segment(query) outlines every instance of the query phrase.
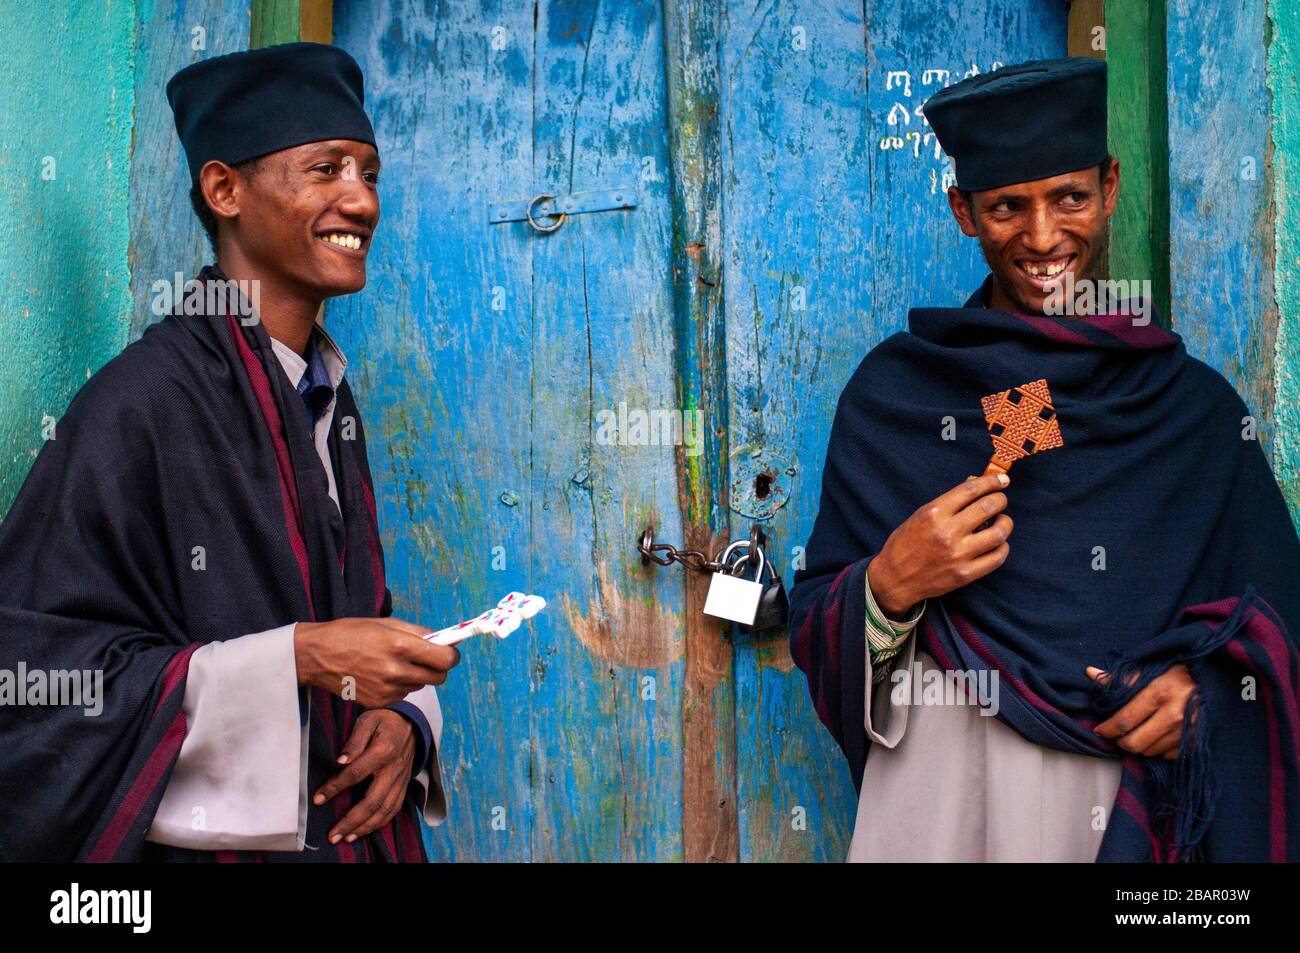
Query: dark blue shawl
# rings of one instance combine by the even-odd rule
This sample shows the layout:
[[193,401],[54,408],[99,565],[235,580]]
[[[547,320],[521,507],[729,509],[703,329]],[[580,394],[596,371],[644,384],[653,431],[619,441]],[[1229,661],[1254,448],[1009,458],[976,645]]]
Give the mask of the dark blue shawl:
[[[81,707],[52,706],[0,709],[0,843],[9,860],[327,861],[424,860],[415,796],[410,796],[393,822],[352,844],[328,844],[326,833],[365,791],[360,784],[307,813],[307,843],[318,848],[300,852],[183,850],[144,841],[186,733],[183,699],[190,656],[199,645],[301,621],[391,614],[361,418],[346,381],[340,384],[330,446],[341,510],[335,509],[311,435],[307,408],[286,377],[260,322],[246,327],[228,315],[169,315],[87,381],[41,451],[0,530],[0,667],[104,671],[104,711],[88,718]],[[308,784],[312,791],[338,770],[335,761],[362,707],[317,687],[310,690]],[[201,544],[207,555],[204,571],[191,569],[192,549]],[[340,421],[355,420],[355,433],[344,439]],[[221,280],[221,272],[208,267],[199,280]]]
[[[992,451],[979,398],[1039,378],[1048,379],[1065,446],[1015,464],[1007,509],[1015,522],[1007,562],[985,578],[930,602],[916,636],[945,669],[998,671],[1001,688],[999,718],[1034,743],[1069,752],[1124,759],[1123,778],[1098,860],[1300,860],[1300,738],[1297,706],[1300,678],[1295,633],[1300,631],[1300,541],[1259,441],[1242,438],[1249,409],[1223,377],[1187,353],[1180,336],[1118,313],[1086,319],[1023,316],[983,308],[979,292],[961,309],[913,309],[908,332],[895,333],[867,354],[840,397],[827,452],[819,514],[791,594],[791,654],[806,675],[818,715],[840,744],[859,787],[869,745],[864,729],[866,565],[914,509],[982,470]],[[1091,731],[1149,681],[1177,662],[1186,663],[1199,688],[1184,722],[1184,742],[1176,762],[1129,755]],[[1089,664],[1115,673],[1109,688],[1100,688],[1084,673]],[[948,416],[955,420],[955,440],[940,439]],[[1105,570],[1094,569],[1095,556],[1104,552]]]

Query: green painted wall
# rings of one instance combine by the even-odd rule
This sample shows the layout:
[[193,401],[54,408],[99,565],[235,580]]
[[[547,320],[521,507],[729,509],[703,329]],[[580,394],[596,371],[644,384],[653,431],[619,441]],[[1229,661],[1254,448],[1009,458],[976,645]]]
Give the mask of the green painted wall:
[[1105,17],[1108,76],[1108,136],[1112,152],[1120,161],[1121,185],[1119,202],[1113,219],[1108,271],[1113,278],[1151,280],[1156,307],[1167,324],[1170,314],[1168,157],[1164,149],[1166,130],[1166,71],[1164,35],[1164,0],[1112,2],[1106,4]]
[[[163,88],[174,71],[196,60],[248,47],[253,32],[263,44],[298,39],[301,4],[292,0],[63,0],[55,5],[0,4],[0,410],[0,517],[7,511],[43,441],[43,420],[59,418],[85,379],[157,319],[149,309],[152,281],[195,272],[211,255],[187,200],[189,181]],[[313,23],[329,22],[322,0],[310,0]]]
[[6,512],[41,444],[43,416],[58,418],[85,379],[126,344],[129,326],[128,221],[128,161],[133,127],[134,9],[130,0],[81,0],[62,4],[0,4],[0,409],[0,513]]

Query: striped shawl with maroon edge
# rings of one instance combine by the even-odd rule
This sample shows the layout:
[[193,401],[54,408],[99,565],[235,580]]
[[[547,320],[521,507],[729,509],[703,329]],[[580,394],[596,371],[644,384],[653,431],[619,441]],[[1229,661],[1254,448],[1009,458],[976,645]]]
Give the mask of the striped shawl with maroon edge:
[[[987,576],[930,602],[916,637],[944,668],[998,672],[999,718],[1032,742],[1060,750],[1123,760],[1122,781],[1097,860],[1300,861],[1300,541],[1242,399],[1219,374],[1188,354],[1179,335],[1121,313],[1084,318],[1026,316],[985,309],[981,290],[960,309],[913,309],[907,330],[888,337],[866,356],[839,399],[828,448],[819,513],[791,594],[791,649],[806,677],[817,714],[838,741],[858,787],[870,746],[865,731],[865,568],[895,528],[922,505],[982,469],[992,452],[979,397],[1044,377],[1050,383],[1065,447],[1017,462],[1007,492],[1014,525],[1007,562]],[[1149,681],[1181,661],[1198,685],[1186,717],[1177,761],[1131,756],[1091,731]],[[1114,673],[1110,687],[1100,688],[1084,674],[1090,664]]]
[[[329,845],[326,832],[365,792],[363,782],[320,807],[309,805],[305,852],[202,852],[161,846],[144,840],[187,730],[182,706],[189,658],[199,645],[302,621],[392,614],[360,415],[346,382],[340,384],[330,442],[342,518],[329,498],[325,475],[309,435],[307,410],[288,381],[259,322],[246,327],[228,314],[173,314],[156,324],[86,383],[45,445],[0,530],[0,667],[104,671],[103,712],[92,718],[75,705],[0,709],[0,846],[9,860],[328,861],[422,861],[425,857],[413,792],[392,824],[351,844]],[[362,708],[318,688],[309,694],[309,790],[327,780]],[[343,439],[341,422],[355,420],[355,439]],[[224,277],[211,266],[198,275],[205,283]],[[203,547],[205,569],[193,569],[195,547]]]

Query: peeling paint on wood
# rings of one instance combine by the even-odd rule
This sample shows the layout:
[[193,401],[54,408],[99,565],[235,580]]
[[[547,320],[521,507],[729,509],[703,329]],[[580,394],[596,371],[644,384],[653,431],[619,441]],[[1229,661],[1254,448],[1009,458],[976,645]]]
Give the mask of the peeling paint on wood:
[[1300,527],[1300,202],[1296,196],[1300,183],[1300,6],[1290,0],[1270,0],[1268,10],[1271,42],[1268,51],[1267,69],[1272,125],[1272,184],[1276,217],[1272,234],[1277,323],[1273,360],[1274,427],[1273,466],[1294,520]]
[[[725,514],[728,445],[726,410],[727,360],[723,310],[722,183],[719,128],[722,90],[718,56],[720,12],[717,4],[698,0],[666,0],[664,37],[667,65],[668,111],[672,156],[672,233],[678,405],[703,414],[704,452],[695,458],[678,451],[676,463],[686,546],[712,555],[728,540]],[[682,720],[683,744],[682,826],[685,860],[704,862],[738,860],[734,694],[732,688],[732,649],[718,621],[702,614],[709,577],[688,572],[685,598],[686,668]]]
[[[328,302],[324,322],[351,359],[348,372],[365,420],[395,615],[435,627],[478,613],[512,589],[558,596],[532,568],[534,524],[545,519],[530,490],[533,374],[532,265],[527,229],[482,227],[484,202],[517,192],[532,178],[533,49],[531,8],[516,3],[485,4],[453,13],[442,7],[427,11],[396,1],[335,5],[334,42],[358,59],[366,78],[366,97],[383,164],[380,182],[382,213],[368,265],[368,285],[362,293]],[[449,790],[449,820],[426,837],[433,860],[529,861],[534,823],[533,786],[549,787],[543,766],[532,759],[533,681],[545,682],[552,658],[541,642],[555,615],[547,611],[503,642],[481,642],[464,648],[464,662],[444,689],[444,780]],[[502,50],[491,49],[496,28],[510,38]],[[505,491],[520,495],[516,507],[500,502]]]
[[[917,107],[946,83],[997,64],[1065,53],[1066,9],[1060,2],[900,2],[863,4],[810,2],[727,3],[723,27],[723,133],[727,350],[730,441],[797,462],[796,473],[772,474],[788,501],[773,512],[766,528],[787,587],[792,581],[793,547],[806,544],[818,508],[824,452],[840,391],[866,353],[879,341],[905,326],[909,306],[959,306],[987,273],[977,245],[959,234],[944,199],[946,159],[938,158]],[[742,860],[842,860],[857,806],[842,755],[811,709],[804,677],[791,663],[783,632],[774,637],[736,640],[737,788]],[[740,452],[732,454],[732,478],[739,484],[756,476]],[[734,532],[748,532],[750,519],[734,516]]]
[[199,60],[248,48],[250,24],[250,3],[219,0],[137,0],[134,133],[130,167],[131,288],[133,307],[130,314],[130,332],[133,339],[163,316],[152,309],[155,281],[173,282],[178,270],[187,280],[215,258],[189,199],[190,177],[165,92],[166,82],[181,68]]
[[[443,693],[447,721],[444,750],[460,768],[451,778],[451,817],[428,839],[435,859],[642,860],[681,857],[681,576],[643,572],[634,548],[646,520],[665,513],[663,536],[680,538],[672,446],[611,446],[598,441],[597,414],[620,404],[651,410],[674,407],[668,160],[662,31],[657,3],[544,3],[537,8],[496,2],[424,14],[394,2],[335,11],[335,41],[361,60],[384,163],[381,186],[384,208],[366,292],[328,307],[327,323],[351,354],[365,355],[358,385],[367,419],[383,421],[371,440],[384,525],[397,527],[389,552],[399,613],[429,622],[463,616],[512,587],[542,593],[554,606],[506,642],[473,647]],[[638,188],[638,208],[572,217],[553,235],[538,235],[524,222],[488,226],[482,213],[488,202],[625,185]],[[493,806],[504,806],[510,830],[493,829]],[[505,571],[492,569],[492,548],[504,546]]]
[[[566,592],[559,598],[566,621],[580,641],[594,657],[622,668],[641,669],[665,669],[684,656],[684,642],[679,638],[680,619],[670,610],[653,599],[653,590],[648,599],[624,596],[617,578],[612,577],[604,560],[597,560],[599,601],[585,612]],[[653,588],[642,584],[641,589]]]
[[[652,411],[673,408],[672,322],[667,187],[668,158],[661,17],[656,2],[621,3],[549,2],[537,4],[534,81],[533,174],[502,193],[522,198],[545,191],[558,194],[637,185],[638,208],[574,216],[552,235],[528,235],[534,265],[532,337],[534,344],[532,487],[534,503],[534,591],[564,593],[591,613],[624,618],[627,628],[611,628],[610,639],[635,667],[620,667],[591,653],[558,613],[542,630],[558,676],[534,688],[533,749],[553,766],[554,784],[536,791],[535,860],[643,860],[680,854],[679,661],[647,673],[641,647],[673,643],[678,634],[634,627],[680,616],[681,580],[674,573],[645,578],[635,557],[642,513],[676,514],[671,479],[674,446],[605,444],[598,439],[597,417],[622,403]],[[655,680],[653,701],[642,697],[641,681],[649,673]],[[661,608],[628,613],[626,598]],[[582,469],[589,474],[581,485],[570,478]],[[522,223],[492,227],[531,231]]]
[[1212,18],[1190,0],[1170,0],[1167,25],[1168,69],[1170,254],[1173,328],[1184,337],[1189,353],[1215,367],[1235,386],[1258,421],[1258,430],[1266,450],[1272,442],[1274,398],[1273,366],[1277,318],[1273,286],[1273,218],[1269,104],[1266,83],[1266,0],[1243,0],[1217,10]]

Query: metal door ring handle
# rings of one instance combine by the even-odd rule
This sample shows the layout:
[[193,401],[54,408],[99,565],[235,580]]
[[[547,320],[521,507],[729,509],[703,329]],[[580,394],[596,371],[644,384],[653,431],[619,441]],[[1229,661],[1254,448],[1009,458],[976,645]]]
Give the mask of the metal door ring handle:
[[543,193],[534,197],[529,204],[526,211],[526,217],[529,224],[536,232],[547,233],[553,232],[561,227],[567,217],[567,213],[548,213],[547,217],[557,218],[552,225],[541,225],[534,217],[533,212],[537,205],[544,201],[554,199],[554,195]]

